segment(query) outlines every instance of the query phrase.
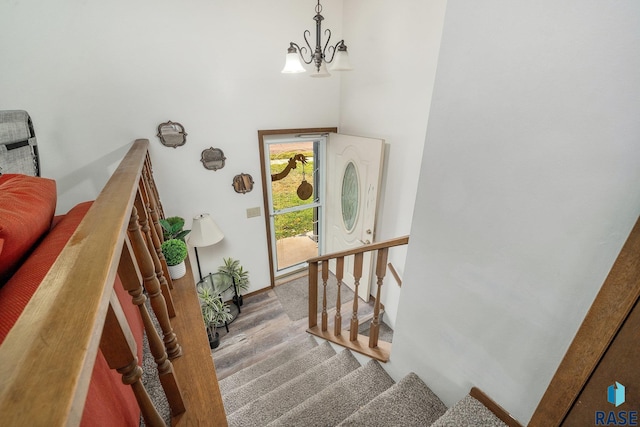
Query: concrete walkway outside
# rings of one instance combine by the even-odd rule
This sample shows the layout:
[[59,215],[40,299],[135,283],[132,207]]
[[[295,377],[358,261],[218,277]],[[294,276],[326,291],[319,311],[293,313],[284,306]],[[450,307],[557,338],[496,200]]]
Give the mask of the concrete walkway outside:
[[280,270],[285,268],[305,261],[310,258],[318,256],[318,243],[310,237],[311,236],[306,234],[277,240],[276,245],[278,268]]

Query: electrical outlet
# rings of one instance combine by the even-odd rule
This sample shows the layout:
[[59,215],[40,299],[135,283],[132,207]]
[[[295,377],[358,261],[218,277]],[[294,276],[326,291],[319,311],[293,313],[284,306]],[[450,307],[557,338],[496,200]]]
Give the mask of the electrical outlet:
[[261,215],[260,207],[252,207],[254,208],[249,208],[246,210],[247,216],[247,218],[258,217]]

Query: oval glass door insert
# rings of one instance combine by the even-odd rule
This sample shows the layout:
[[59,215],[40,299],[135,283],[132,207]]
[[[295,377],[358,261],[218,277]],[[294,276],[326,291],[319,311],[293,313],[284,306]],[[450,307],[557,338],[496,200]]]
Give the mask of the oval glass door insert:
[[350,232],[354,229],[356,222],[359,206],[359,181],[356,168],[353,162],[349,162],[345,170],[342,181],[341,204],[342,216],[344,225],[347,231]]

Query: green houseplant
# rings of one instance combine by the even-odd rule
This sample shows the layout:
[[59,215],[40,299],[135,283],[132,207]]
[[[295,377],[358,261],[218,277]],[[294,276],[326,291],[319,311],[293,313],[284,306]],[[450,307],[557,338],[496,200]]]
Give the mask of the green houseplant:
[[184,261],[187,256],[187,247],[185,241],[178,239],[169,239],[162,243],[161,249],[167,263],[170,275],[172,279],[178,279],[184,276],[186,272],[186,266]]
[[223,302],[220,295],[214,290],[209,282],[205,282],[198,285],[197,291],[200,302],[201,310],[211,349],[219,347],[219,334],[216,330],[218,326],[222,325],[226,322],[232,320],[233,316],[227,303]]
[[233,297],[235,303],[239,306],[243,305],[242,299],[242,295],[249,287],[249,272],[243,268],[239,260],[235,260],[230,257],[228,258],[223,258],[224,264],[218,268],[218,272],[224,275],[234,282],[238,296]]
[[184,240],[185,236],[192,230],[183,230],[185,221],[182,217],[174,216],[164,219],[160,219],[159,222],[163,230],[163,234],[164,240],[175,239]]

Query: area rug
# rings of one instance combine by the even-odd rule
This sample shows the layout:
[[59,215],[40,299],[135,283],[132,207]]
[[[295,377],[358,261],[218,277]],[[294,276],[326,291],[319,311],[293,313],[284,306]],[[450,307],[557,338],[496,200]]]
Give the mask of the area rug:
[[[285,311],[291,321],[296,321],[308,317],[308,277],[306,275],[277,286],[274,288],[275,292]],[[327,283],[327,309],[335,308],[337,296],[337,280],[333,274],[331,274]],[[344,283],[341,287],[341,300],[342,304],[353,300],[354,293]],[[322,279],[319,272],[318,285],[318,312],[322,311],[322,294],[323,292]]]

